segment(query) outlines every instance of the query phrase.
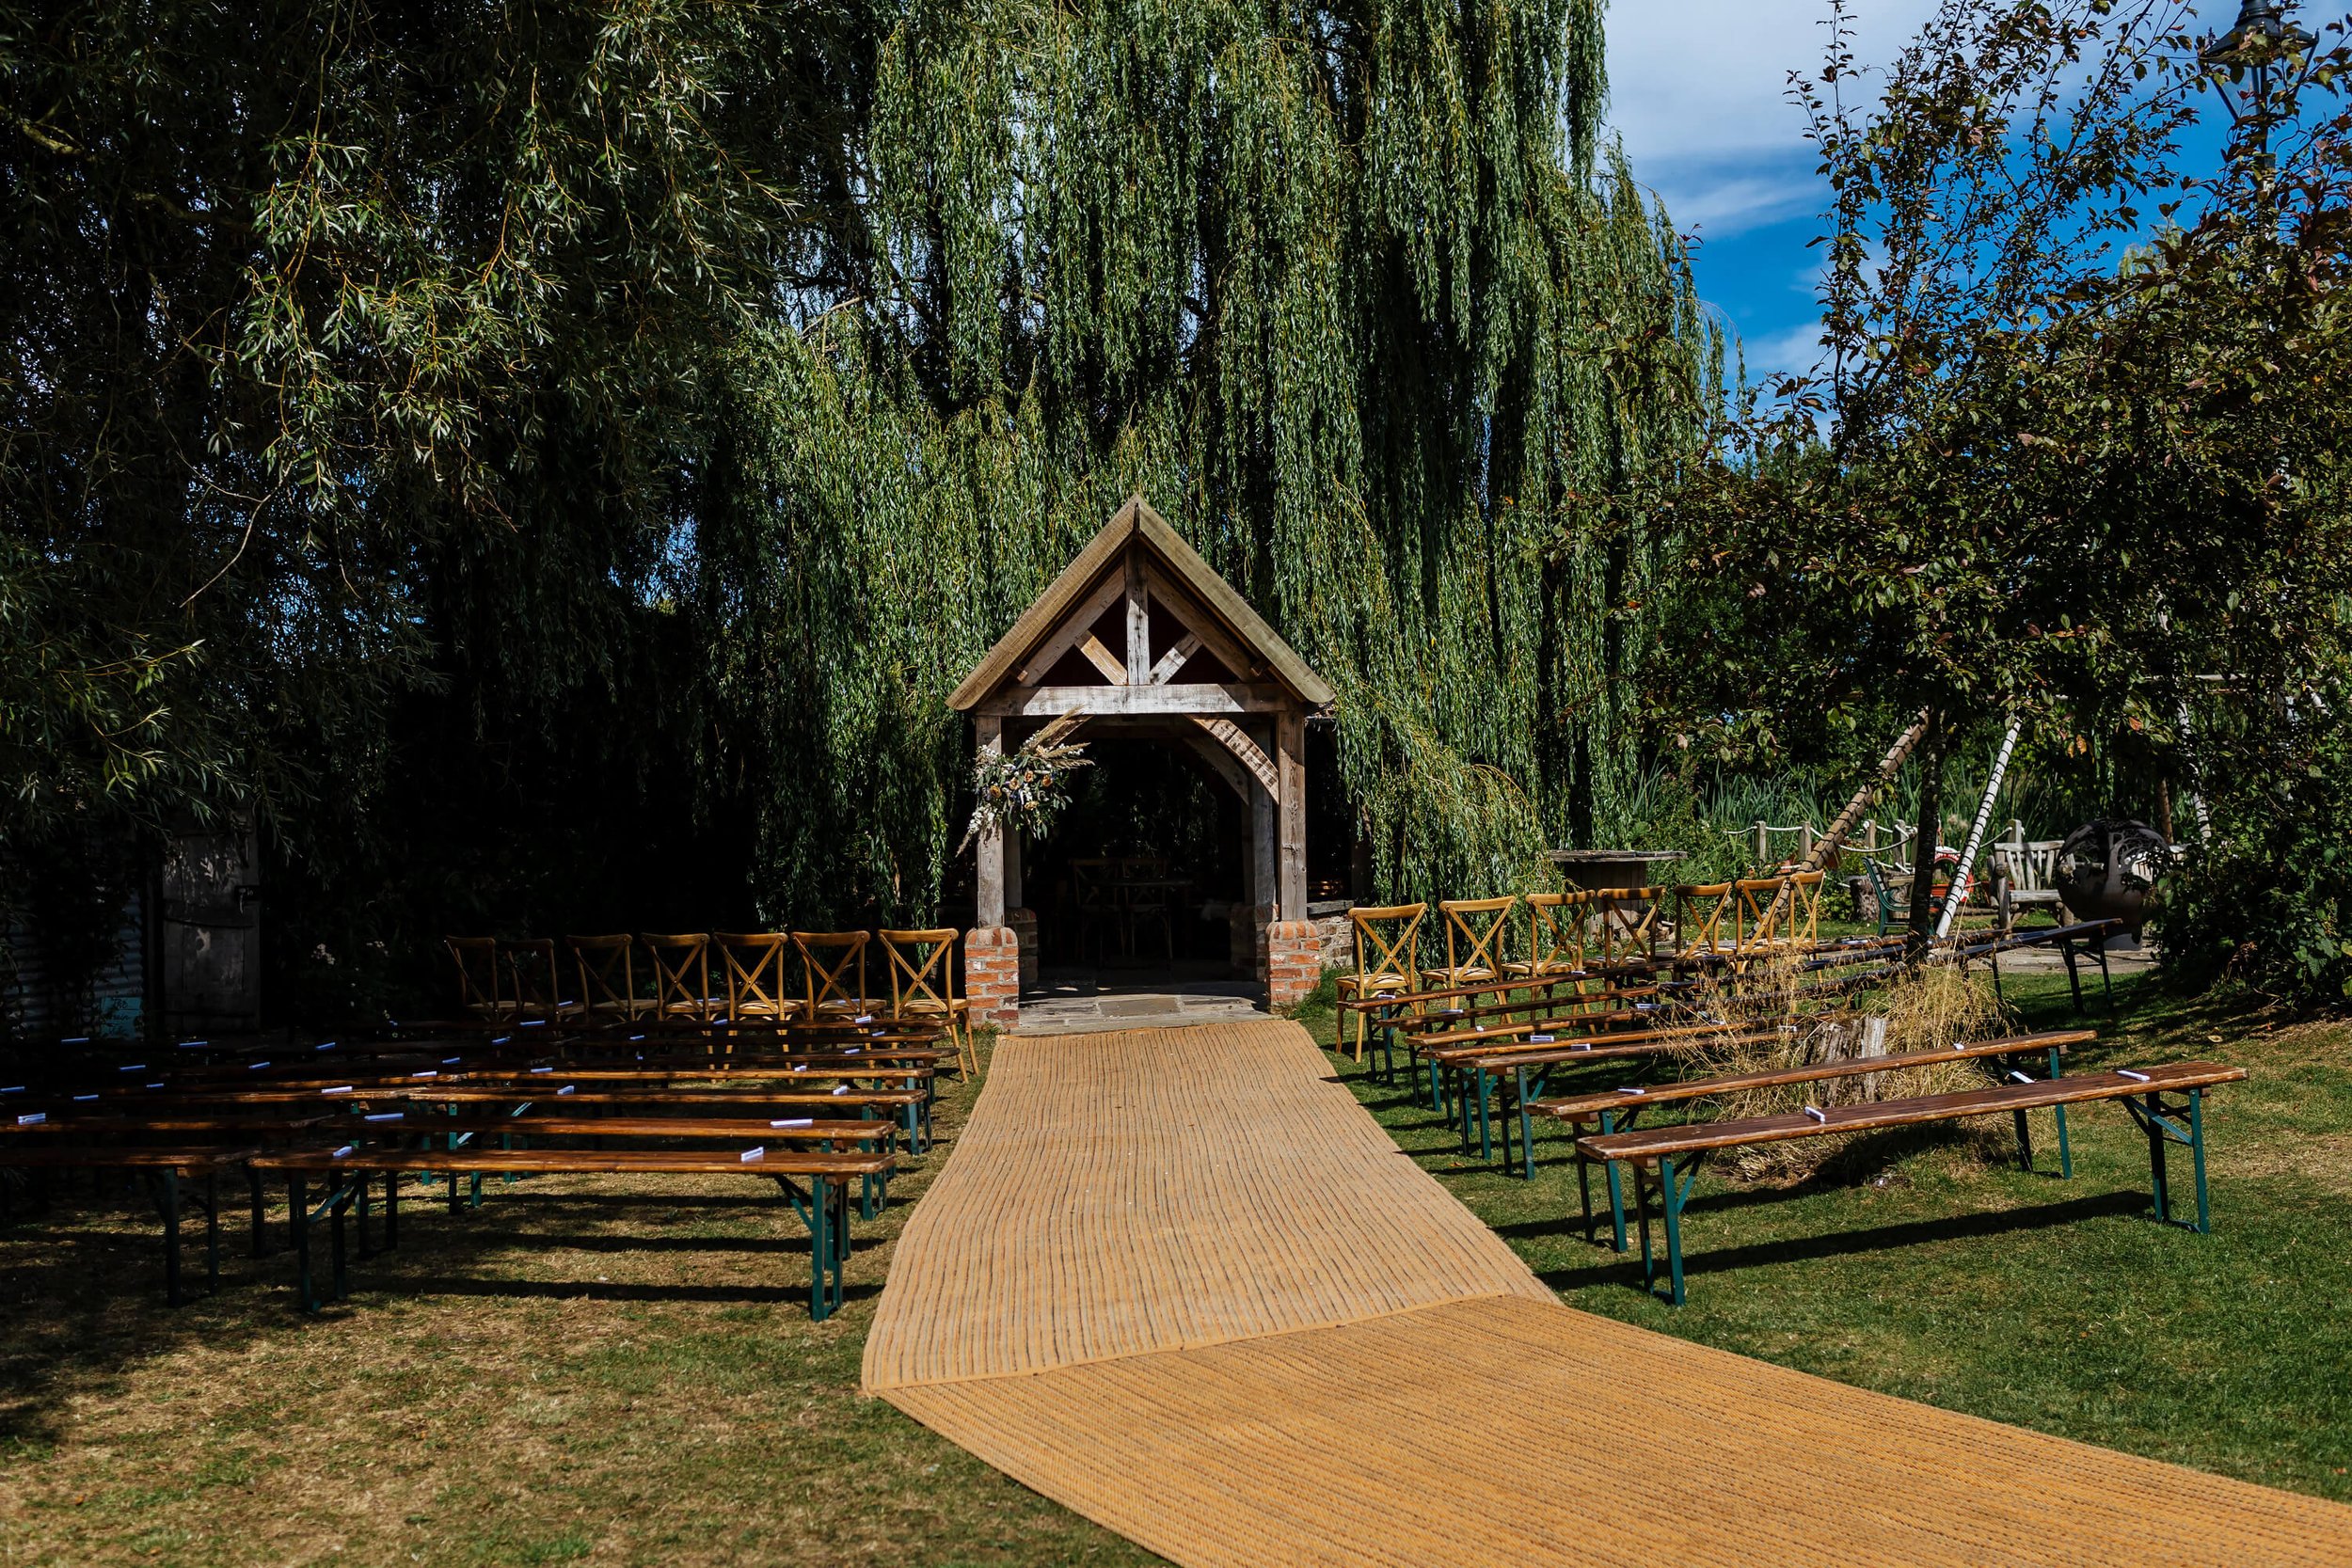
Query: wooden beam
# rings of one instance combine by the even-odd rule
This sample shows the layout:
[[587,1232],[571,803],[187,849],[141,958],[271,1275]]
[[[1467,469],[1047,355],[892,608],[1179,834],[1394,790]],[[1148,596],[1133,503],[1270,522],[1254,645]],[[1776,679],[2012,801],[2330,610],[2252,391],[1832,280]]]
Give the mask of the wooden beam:
[[1277,765],[1279,776],[1279,920],[1294,921],[1306,920],[1307,884],[1305,832],[1305,795],[1304,715],[1294,709],[1276,716]]
[[1091,632],[1092,626],[1123,594],[1125,585],[1123,572],[1112,571],[1069,614],[1024,662],[1014,679],[1021,686],[1035,686],[1062,657]]
[[1159,685],[1168,684],[1189,658],[1202,647],[1202,641],[1197,634],[1187,631],[1152,667],[1149,673],[1147,684]]
[[1194,721],[1205,734],[1232,755],[1255,778],[1268,799],[1279,799],[1279,773],[1273,760],[1240,726],[1227,719],[1194,716]]
[[[1004,833],[1000,828],[993,825],[983,828],[977,845],[976,884],[977,897],[977,925],[984,928],[1004,927],[1006,917]],[[1002,749],[1002,720],[991,714],[976,719],[977,748],[983,754],[999,754]]]
[[1112,655],[1097,637],[1089,632],[1078,645],[1081,652],[1113,686],[1129,685],[1129,669]]
[[1075,708],[1090,716],[1146,715],[1226,715],[1276,712],[1295,705],[1295,700],[1278,687],[1242,684],[1173,683],[1159,685],[1009,688],[976,706],[974,714],[1005,718],[1053,718]]
[[1151,666],[1148,595],[1143,562],[1139,554],[1131,548],[1125,560],[1126,639],[1126,683],[1138,686],[1150,684]]
[[1142,566],[1149,592],[1167,612],[1183,624],[1187,631],[1199,636],[1210,650],[1238,679],[1252,680],[1263,673],[1263,660],[1227,632],[1215,616],[1156,566],[1148,562]]
[[1251,776],[1230,751],[1205,734],[1196,731],[1182,737],[1183,743],[1200,756],[1217,777],[1246,803],[1257,793]]

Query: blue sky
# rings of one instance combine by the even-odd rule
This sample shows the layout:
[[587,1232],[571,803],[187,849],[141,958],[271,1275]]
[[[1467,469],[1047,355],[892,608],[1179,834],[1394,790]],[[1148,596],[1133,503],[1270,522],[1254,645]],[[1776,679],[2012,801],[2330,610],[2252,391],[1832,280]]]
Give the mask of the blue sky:
[[[1823,0],[1614,0],[1608,13],[1611,123],[1622,135],[1637,175],[1663,197],[1677,227],[1701,238],[1694,267],[1702,295],[1722,311],[1745,343],[1752,376],[1803,369],[1815,358],[1814,254],[1806,245],[1820,231],[1823,192],[1799,111],[1784,97],[1789,70],[1818,71],[1825,38]],[[1859,55],[1866,60],[1890,59],[1934,8],[1931,0],[1860,0]]]
[[[1751,379],[1809,369],[1818,357],[1817,253],[1807,245],[1820,231],[1824,194],[1800,111],[1785,97],[1789,70],[1820,71],[1825,37],[1826,0],[1613,0],[1607,17],[1612,124],[1623,137],[1637,176],[1664,198],[1677,227],[1700,240],[1693,265],[1702,296],[1724,317],[1744,343]],[[1936,8],[1935,0],[1855,0],[1856,57],[1867,66],[1890,61]],[[2211,110],[2207,125],[2185,138],[2189,163],[2217,163],[2223,121]],[[2234,0],[2213,0],[2194,8],[2217,27],[2237,14]],[[2312,27],[2342,8],[2306,2],[2297,20]]]

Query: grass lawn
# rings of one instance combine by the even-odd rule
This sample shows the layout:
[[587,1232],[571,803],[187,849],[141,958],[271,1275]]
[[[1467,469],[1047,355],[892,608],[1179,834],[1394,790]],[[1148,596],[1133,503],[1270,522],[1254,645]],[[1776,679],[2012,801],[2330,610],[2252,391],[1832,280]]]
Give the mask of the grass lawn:
[[[2252,1079],[2208,1095],[2206,1127],[2215,1231],[2204,1237],[2157,1226],[2148,1214],[2146,1140],[2120,1105],[2080,1107],[2070,1115],[2074,1180],[2029,1175],[1984,1158],[1965,1134],[1933,1132],[1857,1139],[1818,1181],[1792,1188],[1742,1186],[1709,1168],[1683,1222],[1689,1301],[1678,1309],[1642,1296],[1637,1261],[1585,1243],[1566,1135],[1538,1133],[1535,1180],[1505,1178],[1459,1154],[1453,1130],[1419,1098],[1343,1063],[1345,1081],[1403,1146],[1519,1251],[1568,1305],[1847,1382],[2020,1425],[2297,1491],[2352,1500],[2352,1025],[2337,1022],[2278,1026],[2169,997],[2138,976],[2116,981],[2122,1025],[2070,1056],[2070,1072],[2201,1057],[2246,1066]],[[2066,1027],[2074,1018],[2062,974],[2010,981],[2010,999],[2023,1027]],[[2034,1117],[2037,1157],[2054,1170],[2057,1146],[2047,1113]],[[2174,1149],[2175,1194],[2188,1193],[2186,1151]],[[1326,1009],[1302,1018],[1324,1042],[1332,1037]],[[2094,973],[2088,992],[2093,1022],[2106,1028]],[[1622,1068],[1586,1086],[1626,1082]]]
[[242,1220],[224,1231],[224,1290],[176,1311],[163,1307],[155,1219],[121,1196],[59,1198],[54,1212],[0,1227],[0,1564],[1136,1564],[1158,1560],[1023,1488],[858,1390],[860,1354],[895,1236],[977,1091],[954,1085],[938,1107],[942,1147],[895,1186],[886,1216],[858,1229],[847,1309],[820,1326],[807,1320],[807,1240],[798,1222],[748,1180],[671,1181],[648,1194],[624,1178],[544,1178],[486,1192],[482,1211],[453,1222],[431,1201],[404,1205],[401,1250],[355,1264],[351,1300],[309,1322],[291,1311],[290,1256],[248,1260]]
[[[861,1233],[849,1308],[824,1326],[806,1321],[804,1234],[747,1182],[676,1183],[660,1203],[612,1179],[545,1179],[490,1191],[481,1212],[453,1222],[428,1203],[409,1211],[399,1253],[356,1264],[353,1299],[314,1321],[291,1312],[287,1258],[247,1261],[235,1229],[222,1294],[174,1312],[161,1306],[153,1221],[122,1197],[77,1196],[0,1229],[0,1564],[212,1563],[1125,1564],[1157,1560],[1034,1496],[857,1390],[859,1353],[899,1223],[928,1177],[899,1180],[891,1214]],[[2077,1113],[2073,1183],[1999,1169],[1948,1138],[1860,1146],[1818,1187],[1740,1190],[1710,1175],[1690,1216],[1691,1305],[1677,1310],[1644,1301],[1629,1265],[1570,1232],[1574,1176],[1552,1140],[1532,1185],[1473,1167],[1424,1108],[1348,1067],[1344,1078],[1393,1133],[1575,1305],[1867,1386],[2259,1481],[2352,1500],[2352,1260],[2344,1251],[2352,1184],[2352,1027],[2251,1027],[2125,983],[2122,1037],[2079,1053],[2077,1068],[2207,1055],[2246,1064],[2256,1077],[2209,1101],[2216,1234],[2203,1239],[2144,1221],[2145,1145],[2114,1106]],[[2028,1022],[2059,1022],[2061,980],[2024,992]],[[942,1102],[940,1164],[975,1091],[955,1085]],[[1327,1041],[1327,1012],[1304,1019]]]

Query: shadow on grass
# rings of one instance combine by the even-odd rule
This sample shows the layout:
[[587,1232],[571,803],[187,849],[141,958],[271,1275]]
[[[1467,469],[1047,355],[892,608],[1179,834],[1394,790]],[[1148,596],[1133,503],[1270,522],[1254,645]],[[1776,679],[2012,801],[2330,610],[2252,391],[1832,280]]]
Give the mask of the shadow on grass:
[[[1910,1222],[1809,1237],[1794,1238],[1684,1254],[1684,1275],[1722,1273],[1772,1263],[1819,1260],[1945,1242],[1988,1239],[2068,1226],[2097,1218],[2146,1212],[2150,1201],[2143,1192],[2122,1191],[2018,1210]],[[1606,1283],[1629,1281],[1638,1288],[1640,1264],[1636,1227],[1629,1214],[1629,1253],[1605,1252],[1604,1260],[1592,1266],[1545,1271],[1538,1275],[1551,1289],[1565,1291]],[[1550,1227],[1549,1234],[1582,1241],[1581,1220],[1571,1220]],[[1661,1272],[1664,1266],[1662,1226],[1653,1218],[1652,1236]],[[1598,1234],[1605,1239],[1608,1233],[1605,1214]]]

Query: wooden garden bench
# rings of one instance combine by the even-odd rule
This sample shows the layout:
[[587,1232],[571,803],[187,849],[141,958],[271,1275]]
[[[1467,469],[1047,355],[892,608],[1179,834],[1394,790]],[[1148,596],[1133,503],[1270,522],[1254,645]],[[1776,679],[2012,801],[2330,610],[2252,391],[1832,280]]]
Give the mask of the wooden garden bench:
[[1701,1043],[1730,1045],[1769,1044],[1779,1037],[1776,1029],[1727,1034],[1718,1025],[1645,1030],[1630,1029],[1581,1037],[1564,1034],[1554,1041],[1533,1037],[1495,1047],[1473,1046],[1434,1053],[1431,1062],[1433,1081],[1442,1073],[1452,1096],[1438,1102],[1437,1110],[1455,1109],[1464,1151],[1470,1148],[1474,1126],[1482,1162],[1494,1159],[1490,1102],[1500,1091],[1509,1097],[1503,1118],[1502,1161],[1506,1172],[1511,1164],[1511,1128],[1516,1118],[1521,1151],[1521,1174],[1533,1179],[1532,1136],[1528,1110],[1553,1069],[1604,1061],[1652,1060]]
[[[1645,1291],[1655,1293],[1655,1273],[1648,1226],[1649,1196],[1656,1188],[1668,1241],[1669,1303],[1679,1305],[1685,1300],[1679,1219],[1707,1154],[1768,1143],[2008,1114],[2113,1100],[2122,1101],[2148,1137],[2155,1217],[2205,1234],[2210,1228],[2201,1111],[2203,1090],[2248,1078],[2245,1069],[2201,1061],[2008,1085],[1982,1089],[1711,1123],[1693,1123],[1579,1137],[1576,1148],[1586,1160],[1625,1166],[1634,1175]],[[2197,1215],[2194,1223],[2173,1221],[2164,1153],[2167,1142],[2178,1142],[2192,1151]]]
[[[596,1174],[671,1177],[740,1175],[774,1180],[787,1202],[801,1214],[812,1236],[811,1316],[820,1323],[843,1303],[843,1275],[850,1249],[848,1195],[850,1179],[884,1176],[896,1166],[896,1156],[885,1152],[819,1152],[764,1148],[733,1153],[661,1150],[525,1149],[441,1151],[347,1147],[335,1150],[263,1154],[252,1158],[253,1169],[288,1178],[297,1260],[297,1298],[302,1310],[314,1311],[322,1305],[312,1287],[310,1228],[324,1217],[331,1224],[332,1293],[338,1299],[349,1294],[343,1214],[365,1202],[370,1177],[387,1177],[386,1243],[397,1245],[397,1178],[404,1173],[435,1173],[449,1179],[450,1205],[458,1207],[457,1175]],[[319,1178],[323,1196],[313,1205],[306,1189],[310,1179]]]
[[779,1117],[807,1114],[834,1114],[850,1110],[898,1115],[913,1152],[919,1154],[927,1148],[929,1096],[920,1089],[860,1089],[845,1084],[832,1091],[790,1090],[747,1085],[736,1090],[677,1089],[634,1086],[614,1090],[575,1090],[567,1081],[556,1081],[545,1093],[529,1094],[529,1085],[461,1085],[405,1092],[400,1099],[421,1104],[559,1105],[568,1110],[588,1106],[642,1111],[651,1109],[695,1110],[731,1109],[743,1116],[771,1115]]
[[[173,1307],[182,1305],[181,1217],[183,1198],[194,1197],[206,1217],[207,1291],[217,1291],[219,1278],[218,1204],[219,1177],[223,1171],[245,1168],[261,1151],[245,1148],[62,1146],[44,1140],[10,1138],[0,1142],[0,1166],[26,1169],[78,1169],[124,1171],[153,1179],[163,1224],[167,1300]],[[200,1196],[183,1191],[183,1180],[201,1182]],[[258,1196],[255,1203],[257,1236],[260,1220]]]
[[[1968,1061],[1981,1062],[1997,1072],[1997,1063],[2026,1055],[2044,1055],[2050,1080],[2062,1076],[2062,1054],[2068,1048],[2096,1038],[2094,1030],[2049,1031],[1892,1055],[1843,1057],[1808,1064],[1669,1083],[1631,1086],[1521,1102],[1523,1140],[1527,1112],[1567,1123],[1581,1134],[1590,1128],[1604,1135],[1630,1131],[1640,1116],[1652,1108],[1745,1092]],[[1621,1184],[1614,1165],[1607,1167],[1615,1251],[1628,1249]],[[1591,1164],[1579,1148],[1576,1158],[1587,1240],[1593,1240],[1594,1223],[1589,1180]],[[2072,1177],[2072,1164],[2064,1105],[2054,1106],[2062,1176]],[[2032,1146],[2024,1110],[2014,1114],[2022,1166],[2032,1169]]]

